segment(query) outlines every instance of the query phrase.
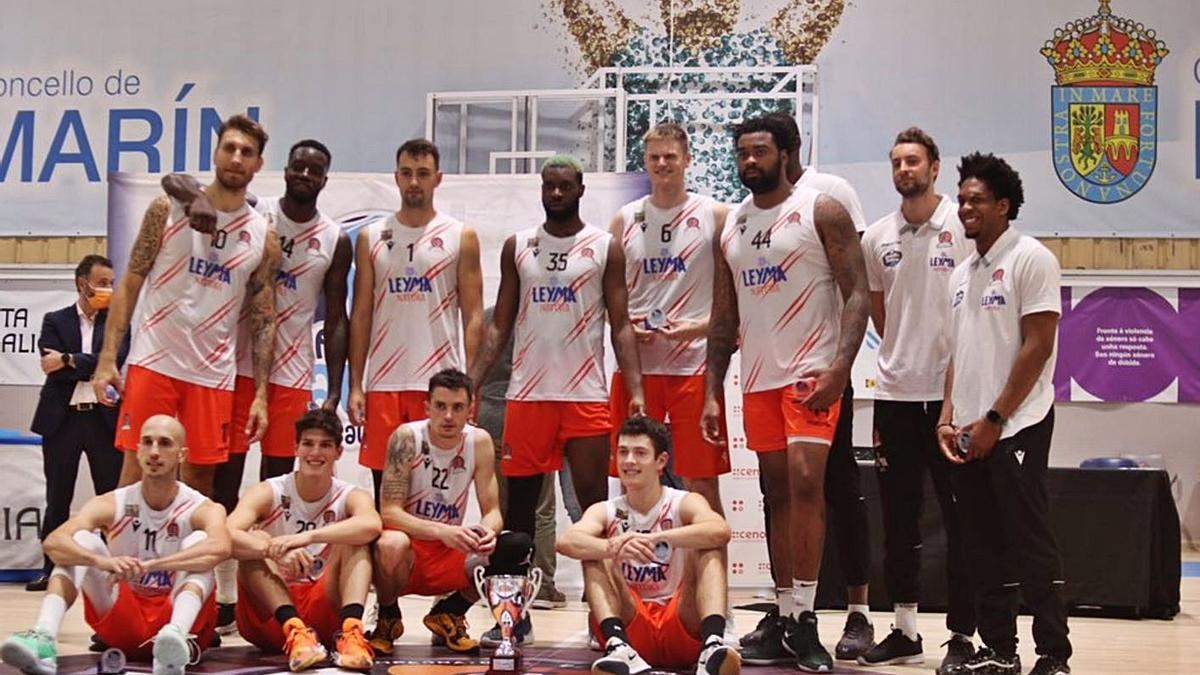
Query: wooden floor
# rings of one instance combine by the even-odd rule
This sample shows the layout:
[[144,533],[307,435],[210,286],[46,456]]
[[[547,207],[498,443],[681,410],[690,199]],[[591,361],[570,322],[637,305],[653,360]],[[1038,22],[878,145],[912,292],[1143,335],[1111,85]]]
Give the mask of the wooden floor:
[[[1074,673],[1152,673],[1164,675],[1200,672],[1200,578],[1184,578],[1182,586],[1182,613],[1171,621],[1102,619],[1071,617],[1070,626],[1075,653],[1071,663]],[[535,610],[533,614],[537,644],[543,646],[580,647],[586,644],[585,624],[586,607],[574,601],[565,609],[549,611]],[[922,614],[919,625],[925,642],[926,661],[924,666],[869,668],[839,662],[837,672],[862,672],[908,674],[932,670],[941,659],[940,643],[946,638],[942,614]],[[25,592],[20,585],[0,585],[0,633],[5,634],[30,627],[37,615],[41,594]],[[61,655],[85,654],[91,632],[84,622],[81,609],[75,606],[68,614],[61,632],[59,646]],[[430,605],[424,600],[403,600],[402,605],[408,631],[398,642],[402,644],[427,645],[428,634],[419,621]],[[844,612],[820,612],[820,630],[823,641],[830,649],[838,638],[844,618]],[[1027,672],[1036,659],[1030,637],[1030,619],[1022,616],[1019,623],[1021,641],[1020,656]],[[491,625],[490,618],[481,606],[475,606],[469,615],[473,635],[477,635]],[[736,627],[740,634],[750,630],[760,615],[756,613],[736,610]],[[888,613],[873,613],[877,639],[885,636],[891,617]],[[754,602],[753,597],[734,593],[734,604]],[[237,636],[225,639],[225,645],[234,646],[247,644]],[[0,673],[8,674],[15,671],[0,664]],[[1190,554],[1188,559],[1200,561],[1200,555]],[[747,666],[747,673],[757,670]]]

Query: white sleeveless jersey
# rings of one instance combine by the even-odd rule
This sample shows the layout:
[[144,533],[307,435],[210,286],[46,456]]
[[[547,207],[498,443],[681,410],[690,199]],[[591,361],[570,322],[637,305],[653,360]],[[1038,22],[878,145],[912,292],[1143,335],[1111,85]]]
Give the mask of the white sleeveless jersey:
[[[297,223],[288,218],[279,207],[278,198],[259,200],[257,208],[267,220],[269,228],[281,239],[282,263],[275,280],[276,334],[273,362],[268,382],[290,388],[307,389],[311,387],[314,360],[312,326],[316,308],[323,295],[325,275],[331,265],[340,230],[334,222],[319,212],[314,219],[305,223]],[[247,302],[243,305],[238,327],[238,375],[253,377],[253,347]]]
[[611,235],[587,223],[580,231],[569,237],[550,236],[541,225],[516,233],[514,256],[520,284],[520,302],[516,324],[511,378],[507,392],[507,399],[523,401],[608,401],[605,376],[603,330],[605,322],[603,279]]
[[[329,491],[321,498],[312,502],[301,500],[295,484],[295,472],[267,479],[273,493],[272,507],[267,516],[258,524],[259,528],[274,537],[289,534],[294,534],[316,529],[345,520],[348,516],[346,508],[346,500],[355,488],[349,483],[334,477]],[[289,584],[302,583],[314,583],[321,575],[332,553],[332,544],[313,544],[307,547],[314,558],[314,571],[311,576],[299,578],[284,578]]]
[[416,454],[410,467],[410,493],[404,509],[411,514],[423,519],[456,526],[462,524],[475,471],[475,427],[467,424],[455,448],[443,449],[433,444],[429,434],[429,420],[420,420],[403,425],[414,434]]
[[[644,601],[662,603],[668,602],[681,584],[684,574],[684,551],[660,541],[655,547],[655,560],[645,565],[625,559],[620,562],[622,575],[631,591]],[[653,533],[666,531],[680,525],[680,505],[683,498],[688,495],[687,491],[664,487],[662,496],[647,514],[632,510],[625,495],[606,501],[606,537],[612,538],[631,531],[642,533]]]
[[172,207],[163,231],[160,250],[145,280],[132,323],[132,344],[127,362],[176,379],[210,388],[233,389],[236,372],[235,348],[238,318],[245,298],[247,282],[263,258],[267,232],[266,219],[246,205],[234,212],[218,212],[216,234],[204,234],[191,229],[180,205],[172,200]]
[[[194,531],[191,520],[196,509],[209,501],[202,494],[181,482],[177,482],[177,495],[170,505],[161,510],[155,511],[144,501],[141,489],[142,482],[114,490],[115,506],[113,523],[107,534],[107,545],[111,555],[133,557],[145,562],[177,553],[181,548],[181,542]],[[176,576],[174,571],[152,571],[129,583],[134,592],[143,595],[163,595],[172,592]]]
[[[707,320],[711,309],[713,276],[712,240],[715,227],[713,212],[716,201],[706,196],[689,193],[685,202],[675,208],[664,210],[656,207],[645,197],[625,205],[619,213],[623,223],[622,244],[625,254],[625,274],[629,295],[629,313],[631,317],[646,317],[656,310],[662,312],[668,322],[684,320]],[[704,373],[706,364],[706,338],[700,337],[686,341],[656,340],[638,346],[642,372],[646,374],[673,375],[692,375]]]
[[394,215],[368,226],[368,242],[375,278],[372,330],[366,376],[365,391],[427,390],[429,377],[446,368],[465,369],[465,360],[460,345],[460,315],[458,299],[457,278],[463,223],[439,213],[430,223],[420,228],[401,225]]
[[820,193],[806,188],[796,188],[788,199],[774,208],[762,210],[749,201],[740,205],[729,217],[722,233],[721,250],[731,269],[738,300],[742,390],[749,393],[768,390],[794,384],[811,371],[828,367],[835,357],[840,330],[839,316],[841,301],[824,249],[813,221],[813,206]]

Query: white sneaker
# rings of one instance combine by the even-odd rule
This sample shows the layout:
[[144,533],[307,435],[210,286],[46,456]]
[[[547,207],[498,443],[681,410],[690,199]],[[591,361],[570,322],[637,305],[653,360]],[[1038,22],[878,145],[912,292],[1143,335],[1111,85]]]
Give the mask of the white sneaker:
[[651,666],[627,643],[615,637],[609,639],[606,644],[605,656],[595,661],[592,666],[591,672],[595,675],[637,675],[651,672]]
[[184,675],[186,666],[198,661],[199,649],[192,637],[184,634],[177,626],[168,623],[157,633],[153,640],[153,675]]
[[697,663],[696,675],[736,675],[741,672],[741,659],[737,650],[724,644],[722,640],[715,638],[710,638],[703,647]]

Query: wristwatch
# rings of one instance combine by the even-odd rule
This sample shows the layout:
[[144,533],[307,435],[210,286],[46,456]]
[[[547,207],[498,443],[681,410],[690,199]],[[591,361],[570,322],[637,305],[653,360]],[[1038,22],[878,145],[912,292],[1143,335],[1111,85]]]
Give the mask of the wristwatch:
[[989,422],[999,427],[1003,427],[1007,420],[999,413],[994,409],[989,409],[985,415],[985,419]]
[[61,357],[63,365],[69,367],[70,365],[70,353],[62,353]]

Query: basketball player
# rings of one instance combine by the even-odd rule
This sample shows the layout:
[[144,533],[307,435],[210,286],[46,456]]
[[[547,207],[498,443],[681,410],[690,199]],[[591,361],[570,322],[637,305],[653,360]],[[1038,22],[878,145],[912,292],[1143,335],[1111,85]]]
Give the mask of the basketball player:
[[777,576],[792,575],[792,593],[779,592],[782,631],[772,633],[783,642],[742,653],[746,662],[777,662],[781,645],[794,657],[799,668],[813,673],[832,670],[832,659],[819,640],[814,609],[824,533],[824,483],[826,464],[851,366],[865,331],[869,303],[862,253],[850,216],[836,200],[804,187],[793,189],[783,173],[788,161],[785,126],[766,117],[744,121],[735,131],[739,175],[753,196],[730,214],[714,246],[716,265],[712,314],[725,320],[710,324],[704,433],[711,442],[719,440],[721,411],[718,400],[732,353],[740,346],[747,446],[757,453],[772,516],[771,553]]
[[[389,653],[403,629],[397,598],[403,595],[450,595],[438,601],[422,621],[439,642],[456,652],[473,652],[479,644],[468,635],[465,613],[478,598],[473,581],[474,568],[487,564],[486,574],[526,574],[532,545],[527,534],[503,531],[492,438],[485,430],[466,424],[474,396],[471,380],[461,371],[450,369],[435,374],[428,384],[427,419],[406,423],[397,429],[390,440],[381,493],[385,530],[375,545],[375,585],[380,607],[379,619],[370,643],[377,652]],[[481,517],[479,524],[463,525],[470,489],[473,484]],[[524,644],[532,644],[532,626],[525,625]]]
[[482,280],[478,238],[473,228],[435,210],[433,196],[442,179],[437,146],[428,141],[414,138],[397,149],[395,178],[402,200],[400,211],[359,231],[355,253],[355,290],[351,309],[349,417],[353,424],[365,424],[365,441],[358,462],[372,470],[377,504],[386,448],[392,432],[402,423],[424,418],[428,377],[446,368],[466,369],[476,354],[483,332]]
[[[676,123],[662,123],[645,134],[645,169],[652,185],[650,194],[623,206],[610,225],[613,237],[621,243],[625,256],[625,280],[628,288],[630,321],[637,340],[647,414],[661,421],[669,419],[674,473],[683,478],[685,488],[703,495],[715,511],[722,513],[717,476],[730,472],[728,448],[708,443],[701,437],[699,421],[703,410],[705,358],[712,285],[711,241],[717,224],[723,222],[728,208],[710,198],[686,191],[685,174],[691,161],[687,132]],[[621,371],[613,373],[610,395],[610,414],[614,425],[612,475],[618,475],[615,459],[616,428],[628,413],[628,399]]]
[[657,669],[681,669],[696,663],[696,673],[727,675],[740,672],[739,654],[722,642],[726,619],[727,585],[725,548],[730,538],[729,526],[701,495],[662,486],[659,478],[667,464],[668,430],[649,417],[632,417],[619,429],[617,453],[623,496],[591,506],[558,540],[557,551],[582,562],[592,632],[605,646],[605,656],[593,663],[592,673],[634,674]]
[[321,640],[335,641],[334,666],[356,670],[370,670],[374,659],[364,634],[362,616],[372,574],[369,545],[381,532],[381,522],[369,494],[334,476],[335,462],[341,457],[342,426],[335,412],[323,409],[309,410],[295,422],[297,470],[269,479],[247,490],[229,519],[234,555],[238,560],[239,603],[236,610],[239,635],[264,651],[287,653],[290,670],[301,671],[324,661],[328,653]]
[[500,470],[508,479],[507,526],[514,531],[534,535],[536,507],[544,475],[559,470],[565,452],[580,505],[585,509],[607,497],[608,439],[611,427],[604,370],[603,326],[607,313],[612,341],[628,395],[629,414],[643,414],[644,400],[634,331],[628,318],[624,255],[618,239],[579,218],[579,202],[584,193],[582,165],[575,158],[561,155],[548,159],[542,170],[542,202],[547,221],[508,237],[501,252],[501,280],[492,320],[488,325],[482,350],[469,372],[477,388],[516,327],[511,376],[508,387]]
[[175,415],[188,430],[189,450],[181,468],[181,480],[206,495],[212,495],[215,468],[228,459],[231,417],[237,366],[235,357],[239,308],[248,304],[250,350],[256,390],[245,431],[256,442],[267,428],[267,386],[275,335],[274,279],[280,262],[279,240],[269,235],[267,221],[245,202],[245,188],[262,165],[262,152],[268,137],[259,124],[245,115],[234,115],[221,125],[213,161],[217,179],[204,190],[219,214],[211,235],[190,229],[183,204],[160,196],[147,209],[121,282],[113,297],[94,380],[98,401],[110,406],[116,403],[106,390],[109,384],[122,390],[122,381],[116,367],[116,354],[137,308],[137,320],[128,359],[115,445],[126,451],[120,484],[127,485],[139,480],[141,472],[133,451],[138,445],[137,431],[147,418],[157,414]]
[[[214,566],[229,556],[231,546],[223,508],[176,479],[176,471],[188,452],[183,425],[167,415],[152,415],[142,424],[135,456],[141,470],[141,481],[89,499],[81,511],[45,538],[44,551],[56,564],[33,629],[9,637],[0,647],[2,661],[32,675],[52,675],[57,672],[56,639],[66,611],[82,592],[87,622],[104,643],[139,661],[151,656],[155,675],[183,675],[186,666],[198,660],[200,648],[209,644],[215,632],[216,609],[212,597]],[[104,529],[107,542],[96,532]]]
[[975,631],[975,612],[963,528],[951,481],[952,464],[940,455],[934,431],[942,408],[946,366],[950,357],[948,282],[952,272],[971,252],[953,198],[937,194],[935,187],[941,160],[935,140],[916,126],[899,133],[890,151],[894,187],[902,197],[900,208],[871,225],[862,241],[870,291],[873,323],[882,340],[879,351],[873,422],[885,541],[884,571],[895,614],[892,631],[882,642],[858,658],[861,664],[874,665],[924,662],[923,645],[917,626],[922,539],[920,524],[924,498],[924,477],[928,469],[942,514],[947,542],[945,569],[949,604],[945,624],[951,633],[939,671],[964,662],[974,654],[971,636]]

